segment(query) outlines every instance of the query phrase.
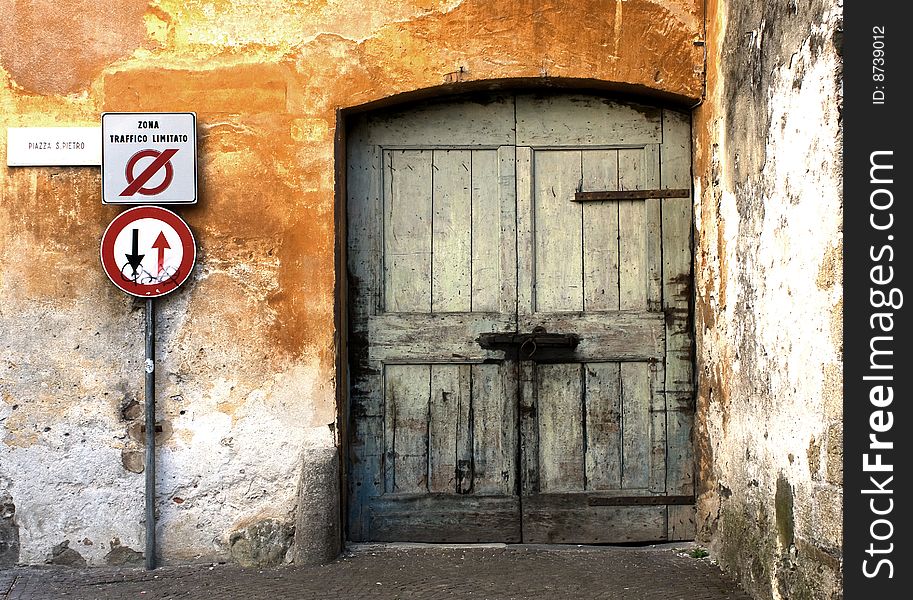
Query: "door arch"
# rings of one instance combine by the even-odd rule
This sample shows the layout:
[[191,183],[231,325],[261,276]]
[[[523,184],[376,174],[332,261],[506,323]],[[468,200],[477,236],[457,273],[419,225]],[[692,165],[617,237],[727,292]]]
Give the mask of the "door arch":
[[688,116],[674,110],[579,94],[502,94],[479,98],[433,102],[417,108],[362,114],[351,120],[347,138],[347,271],[349,286],[348,537],[354,541],[605,543],[693,538],[693,400],[690,302],[691,262],[690,129]]

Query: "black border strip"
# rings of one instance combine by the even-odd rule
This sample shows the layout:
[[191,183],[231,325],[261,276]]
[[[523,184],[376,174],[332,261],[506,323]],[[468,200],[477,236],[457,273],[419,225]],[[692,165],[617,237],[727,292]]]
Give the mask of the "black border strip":
[[910,216],[908,129],[908,99],[903,95],[909,78],[910,35],[900,2],[847,2],[844,6],[844,374],[844,578],[845,598],[908,598],[911,592],[910,521],[910,449],[906,441],[912,428],[910,409],[910,327],[902,296],[910,290],[910,242],[913,225]]

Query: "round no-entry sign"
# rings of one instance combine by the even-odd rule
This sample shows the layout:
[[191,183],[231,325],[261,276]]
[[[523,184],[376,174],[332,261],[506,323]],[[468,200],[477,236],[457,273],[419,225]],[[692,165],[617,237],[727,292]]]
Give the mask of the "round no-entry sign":
[[169,210],[154,206],[140,206],[123,212],[114,219],[103,234],[101,242],[101,260],[104,271],[115,286],[133,296],[149,298],[165,295],[177,288],[189,277],[196,258],[196,248],[193,236],[187,224],[177,215]]

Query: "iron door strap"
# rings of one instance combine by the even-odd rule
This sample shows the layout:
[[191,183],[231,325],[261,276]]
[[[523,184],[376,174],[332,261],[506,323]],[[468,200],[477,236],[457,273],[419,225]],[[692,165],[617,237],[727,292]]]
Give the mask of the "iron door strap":
[[600,496],[589,497],[587,502],[589,506],[635,506],[694,505],[696,498],[692,495],[656,495],[654,496]]
[[548,333],[541,327],[536,327],[531,333],[509,333],[493,332],[480,334],[476,341],[485,349],[517,352],[520,358],[533,359],[537,351],[541,349],[561,349],[572,350],[576,348],[580,340],[578,334],[568,333]]

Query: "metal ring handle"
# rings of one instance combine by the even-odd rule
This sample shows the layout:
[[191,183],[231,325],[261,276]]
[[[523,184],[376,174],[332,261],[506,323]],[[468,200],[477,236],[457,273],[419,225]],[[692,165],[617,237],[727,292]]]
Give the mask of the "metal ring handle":
[[[525,354],[525,358],[530,358],[536,353],[537,349],[537,345],[535,341],[532,337],[527,337],[523,342],[519,348],[519,352],[521,356]],[[528,345],[531,344],[533,349],[527,351]]]

